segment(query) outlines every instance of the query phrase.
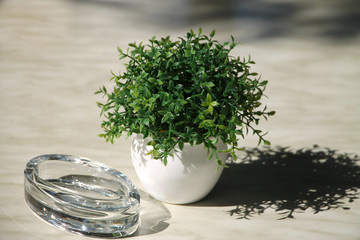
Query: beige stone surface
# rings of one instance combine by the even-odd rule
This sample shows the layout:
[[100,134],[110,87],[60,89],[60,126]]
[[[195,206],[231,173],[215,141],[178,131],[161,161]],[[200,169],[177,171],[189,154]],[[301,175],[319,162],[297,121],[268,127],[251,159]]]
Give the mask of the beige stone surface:
[[[194,1],[136,0],[0,0],[0,239],[22,240],[43,239],[86,239],[52,227],[36,217],[26,205],[23,194],[23,171],[27,161],[38,155],[50,153],[65,153],[85,156],[105,163],[125,173],[141,188],[130,159],[130,141],[123,138],[113,145],[104,142],[96,134],[101,133],[99,111],[95,103],[101,98],[93,94],[101,85],[108,84],[111,70],[116,71],[123,69],[116,51],[117,45],[126,49],[127,43],[145,41],[153,36],[182,36],[191,28],[196,29],[201,25],[205,33],[217,29],[217,38],[221,41],[229,40],[231,34],[241,43],[232,54],[248,57],[249,53],[257,63],[255,69],[262,74],[263,79],[269,79],[266,104],[278,113],[268,121],[261,124],[273,146],[290,147],[295,150],[311,147],[315,144],[345,153],[360,154],[360,67],[359,1],[292,1],[282,0],[260,1],[224,1],[198,0]],[[224,177],[211,195],[205,201],[189,206],[181,206],[165,204],[149,199],[143,210],[143,222],[135,239],[274,239],[360,240],[360,200],[350,201],[350,188],[341,184],[331,190],[340,189],[346,191],[337,203],[320,202],[331,209],[314,214],[315,199],[301,199],[310,205],[303,211],[295,202],[301,197],[293,192],[308,172],[303,170],[315,165],[302,165],[304,169],[295,171],[300,178],[294,180],[287,164],[284,168],[268,167],[275,176],[286,176],[275,181],[265,168],[251,168],[249,173],[236,167],[224,171]],[[237,219],[228,213],[238,205],[248,210],[260,210],[259,204],[270,208],[247,219]],[[294,203],[294,219],[279,220],[280,207],[276,203]],[[348,168],[354,182],[350,187],[359,190],[357,169],[355,165]],[[256,139],[251,137],[241,141],[241,146],[256,147]],[[316,181],[331,180],[333,175],[315,177]],[[300,157],[309,160],[305,155],[297,154],[285,160]],[[332,192],[328,189],[320,197],[331,196]],[[159,208],[158,212],[151,208],[151,204],[156,204]],[[345,210],[337,205],[350,208]]]

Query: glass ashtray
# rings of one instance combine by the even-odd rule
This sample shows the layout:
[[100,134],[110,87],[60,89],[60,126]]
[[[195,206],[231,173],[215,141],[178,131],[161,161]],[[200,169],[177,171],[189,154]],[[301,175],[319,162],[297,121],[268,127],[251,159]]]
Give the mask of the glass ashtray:
[[135,185],[123,174],[100,163],[91,161],[85,158],[68,155],[51,154],[39,156],[34,158],[28,162],[24,171],[25,179],[24,184],[26,201],[30,207],[36,214],[49,223],[59,228],[78,234],[95,237],[116,238],[128,236],[135,232],[139,225],[140,194]]

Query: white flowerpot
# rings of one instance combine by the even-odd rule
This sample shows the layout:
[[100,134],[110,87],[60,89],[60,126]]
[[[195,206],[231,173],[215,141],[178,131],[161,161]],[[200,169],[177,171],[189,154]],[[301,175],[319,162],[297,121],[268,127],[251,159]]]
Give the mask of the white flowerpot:
[[[158,200],[169,203],[180,204],[185,204],[195,202],[202,199],[212,190],[219,178],[223,170],[222,166],[217,172],[216,170],[218,166],[214,158],[208,160],[207,150],[203,144],[191,146],[186,143],[182,151],[177,147],[178,152],[174,152],[174,157],[168,157],[166,166],[159,160],[153,159],[152,155],[146,155],[153,147],[145,145],[151,139],[145,139],[140,135],[134,135],[132,139],[131,154],[134,167],[139,178],[146,191]],[[227,145],[219,142],[217,146],[218,150],[223,150],[227,149]],[[220,159],[225,160],[227,155],[224,153],[218,153]]]

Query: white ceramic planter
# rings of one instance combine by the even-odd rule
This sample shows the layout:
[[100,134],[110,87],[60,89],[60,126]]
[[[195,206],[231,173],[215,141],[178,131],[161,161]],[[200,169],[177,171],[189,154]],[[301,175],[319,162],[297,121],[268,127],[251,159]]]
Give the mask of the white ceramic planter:
[[[147,192],[155,198],[164,202],[176,204],[185,204],[195,202],[202,199],[212,190],[219,178],[223,170],[222,166],[216,173],[217,163],[214,158],[207,161],[208,156],[207,151],[202,144],[198,145],[190,146],[190,144],[185,144],[182,151],[174,152],[174,157],[168,157],[167,166],[164,166],[160,160],[154,160],[151,155],[145,154],[153,149],[145,144],[151,139],[143,139],[142,135],[134,135],[132,139],[131,154],[134,167],[141,182]],[[228,146],[222,142],[217,145],[218,150],[225,150]],[[224,161],[227,155],[224,153],[219,153],[219,157]]]

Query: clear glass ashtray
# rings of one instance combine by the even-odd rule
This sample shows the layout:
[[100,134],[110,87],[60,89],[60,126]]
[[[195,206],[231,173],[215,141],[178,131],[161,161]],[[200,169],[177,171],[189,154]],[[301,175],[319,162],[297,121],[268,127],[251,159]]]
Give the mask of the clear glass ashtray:
[[140,194],[135,185],[123,174],[100,163],[91,161],[85,158],[68,155],[58,155],[55,154],[38,156],[29,161],[24,172],[25,178],[24,184],[26,201],[30,207],[36,214],[49,223],[59,228],[78,234],[95,237],[116,238],[128,236],[135,232],[139,225]]

